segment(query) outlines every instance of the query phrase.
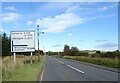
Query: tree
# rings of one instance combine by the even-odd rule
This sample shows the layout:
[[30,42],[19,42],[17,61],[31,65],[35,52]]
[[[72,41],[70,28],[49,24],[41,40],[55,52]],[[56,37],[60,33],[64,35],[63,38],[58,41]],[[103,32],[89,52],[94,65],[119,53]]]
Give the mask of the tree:
[[67,45],[65,45],[64,48],[64,55],[69,55],[70,53],[70,47]]
[[11,50],[10,45],[10,38],[7,37],[6,33],[3,33],[2,36],[2,56],[7,56],[11,55],[11,51],[10,53]]
[[61,56],[64,56],[64,52],[59,52]]
[[117,52],[119,52],[119,50],[114,51]]
[[101,54],[101,52],[100,51],[96,51],[96,54]]
[[79,50],[77,47],[71,47],[70,52],[71,57],[72,56],[76,56],[78,54]]

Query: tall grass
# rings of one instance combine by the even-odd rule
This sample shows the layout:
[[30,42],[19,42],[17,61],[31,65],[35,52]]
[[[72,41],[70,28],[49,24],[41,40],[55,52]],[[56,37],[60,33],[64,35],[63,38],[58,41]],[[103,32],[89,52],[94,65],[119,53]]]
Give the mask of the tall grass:
[[120,66],[118,64],[118,60],[117,59],[109,58],[97,58],[87,57],[73,56],[63,56],[63,58],[71,59],[80,61],[85,62],[96,64],[105,66],[113,68],[120,68]]
[[7,56],[9,57],[5,57],[3,60],[2,71],[2,77],[3,81],[37,81],[38,77],[40,73],[40,71],[42,68],[45,58],[45,56],[44,58],[42,55],[41,60],[42,61],[38,62],[37,56],[33,56],[32,58],[33,62],[33,64],[30,64],[30,57],[28,56],[20,56],[16,58],[16,63],[13,62],[13,57]]

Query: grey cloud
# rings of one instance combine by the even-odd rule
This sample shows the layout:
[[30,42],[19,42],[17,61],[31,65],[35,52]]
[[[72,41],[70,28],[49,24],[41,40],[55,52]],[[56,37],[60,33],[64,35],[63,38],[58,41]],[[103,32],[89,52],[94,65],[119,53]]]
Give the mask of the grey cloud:
[[96,40],[96,42],[106,42],[110,40],[108,40]]
[[62,45],[52,45],[52,47],[62,47]]
[[96,46],[94,47],[96,48],[104,50],[116,50],[118,48],[118,44],[113,43],[109,42],[111,43],[107,43]]

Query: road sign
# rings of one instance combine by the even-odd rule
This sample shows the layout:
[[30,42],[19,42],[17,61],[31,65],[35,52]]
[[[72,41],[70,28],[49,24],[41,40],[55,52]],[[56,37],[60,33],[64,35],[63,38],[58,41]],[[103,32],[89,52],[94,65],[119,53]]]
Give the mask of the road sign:
[[35,31],[11,31],[11,52],[31,52],[35,51]]

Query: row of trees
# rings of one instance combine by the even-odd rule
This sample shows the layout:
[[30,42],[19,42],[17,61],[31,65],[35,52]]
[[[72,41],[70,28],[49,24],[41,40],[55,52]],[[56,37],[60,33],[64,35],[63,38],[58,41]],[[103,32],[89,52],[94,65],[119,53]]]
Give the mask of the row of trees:
[[[93,54],[89,54],[88,52],[78,51],[80,50],[76,47],[71,47],[70,49],[70,46],[66,45],[64,47],[64,51],[62,52],[55,52],[49,51],[45,54],[50,55],[55,55],[70,56],[85,56],[89,57],[87,56],[96,57],[110,57],[111,58],[120,57],[120,53],[119,50],[117,50],[113,52],[107,52],[103,53],[99,51],[95,51],[97,52]],[[10,42],[10,38],[8,37],[7,37],[6,33],[1,34],[3,35],[0,34],[0,42],[2,42],[2,46],[1,44],[2,48],[0,51],[2,50],[2,56],[7,56],[12,55],[11,50]],[[30,53],[26,52],[22,53],[18,53],[16,54],[23,55],[30,55]],[[34,50],[36,51],[32,54],[37,55],[37,50]],[[40,54],[44,55],[43,54],[43,51],[41,49]]]
[[60,52],[55,52],[49,51],[45,53],[48,55],[58,55],[59,53]]
[[61,54],[64,56],[88,56],[88,52],[84,52],[80,51],[79,50],[77,47],[73,47],[73,45],[70,49],[70,46],[66,45],[64,47],[64,52]]
[[78,54],[79,50],[77,47],[71,47],[71,48],[67,45],[65,45],[64,48],[64,55],[76,56]]
[[95,53],[91,54],[90,55],[88,50],[88,52],[80,51],[79,50],[77,47],[71,47],[70,49],[70,46],[66,45],[64,47],[64,52],[61,52],[61,55],[64,56],[83,56],[90,57],[88,56],[93,57],[100,57],[113,58],[120,57],[120,53],[119,50],[117,50],[113,52],[108,52],[110,51],[102,53],[101,51],[96,51]]
[[120,57],[120,53],[119,50],[118,50],[111,52],[110,51],[106,52],[97,51],[97,50],[91,51],[93,52],[95,52],[91,54],[90,52],[92,52],[88,50],[89,51],[81,51],[76,47],[71,47],[70,49],[70,46],[66,45],[65,44],[63,52],[56,52],[48,51],[46,54],[51,56],[54,55],[69,56],[78,56],[91,57],[100,57],[105,58],[103,57],[108,58],[115,58]]

